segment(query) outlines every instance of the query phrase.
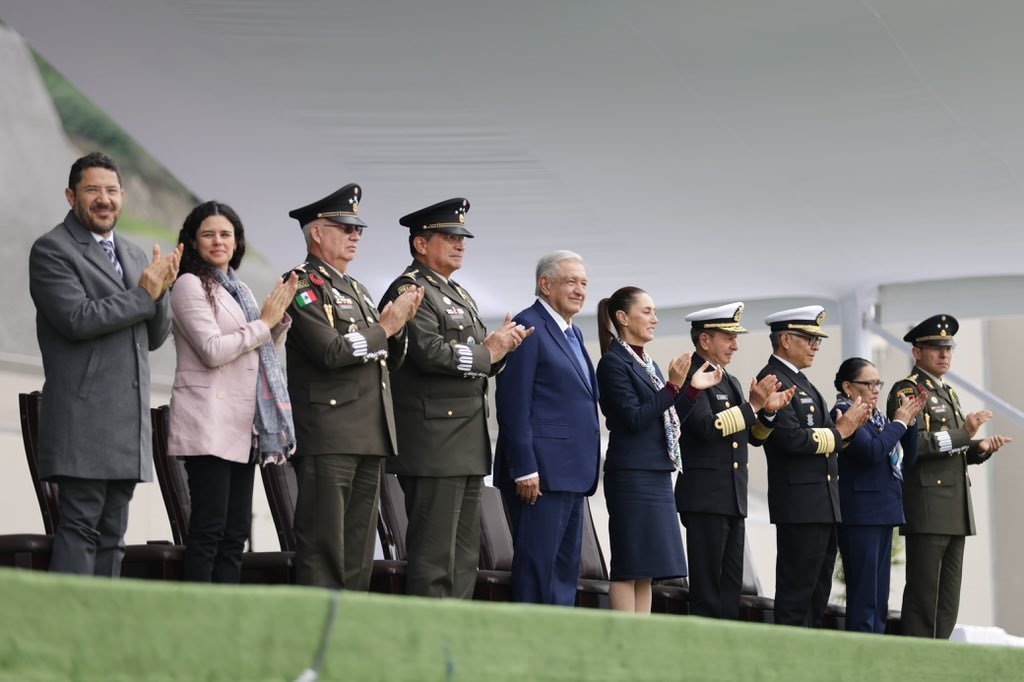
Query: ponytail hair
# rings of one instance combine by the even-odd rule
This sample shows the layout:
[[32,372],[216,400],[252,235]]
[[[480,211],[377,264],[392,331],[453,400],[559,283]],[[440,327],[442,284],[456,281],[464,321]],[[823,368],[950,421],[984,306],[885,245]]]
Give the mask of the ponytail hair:
[[615,337],[620,336],[620,327],[616,316],[619,310],[628,314],[638,295],[647,292],[635,286],[627,286],[619,289],[610,296],[599,301],[597,311],[598,336],[601,354],[605,354],[609,349]]

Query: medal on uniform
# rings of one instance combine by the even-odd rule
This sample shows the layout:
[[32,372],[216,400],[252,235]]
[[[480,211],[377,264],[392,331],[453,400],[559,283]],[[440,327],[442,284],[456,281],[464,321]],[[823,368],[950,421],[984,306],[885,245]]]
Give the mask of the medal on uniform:
[[325,314],[329,323],[332,328],[335,327],[334,319],[333,308],[330,304],[325,303],[323,306]]
[[452,304],[452,300],[448,297],[443,295],[442,300],[446,305],[450,305]]
[[806,419],[808,427],[809,426],[813,426],[814,424],[814,418],[813,414],[808,414]]
[[309,280],[313,285],[320,286],[324,286],[324,280],[319,276],[315,273],[309,273]]
[[358,327],[355,323],[351,323],[348,328],[348,333],[353,333],[357,331]]
[[467,345],[471,346],[475,345],[476,342],[473,336],[469,336],[466,341]]

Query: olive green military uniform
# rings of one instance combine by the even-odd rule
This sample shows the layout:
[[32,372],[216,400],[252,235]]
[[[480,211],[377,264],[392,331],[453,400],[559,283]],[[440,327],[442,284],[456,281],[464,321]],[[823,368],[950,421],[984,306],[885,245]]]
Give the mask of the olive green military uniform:
[[907,538],[907,579],[902,608],[903,633],[909,635],[947,639],[955,626],[959,604],[964,538],[976,533],[973,514],[967,465],[981,463],[990,457],[978,450],[978,440],[973,440],[964,427],[965,418],[955,391],[916,366],[912,374],[899,382],[890,390],[886,412],[891,420],[899,404],[899,396],[912,397],[921,389],[928,392],[927,405],[916,419],[919,431],[917,462],[904,472],[904,508],[907,522],[901,531]]
[[370,294],[356,281],[311,255],[305,263],[293,269],[300,277],[297,294],[288,311],[294,321],[286,343],[288,380],[297,440],[298,497],[295,518],[297,583],[362,590],[369,589],[379,497],[381,458],[396,454],[396,440],[388,363],[399,364],[404,354],[405,332],[388,341]]
[[447,280],[415,261],[392,283],[380,304],[393,300],[413,285],[425,288],[424,300],[413,320],[408,323],[408,356],[393,376],[399,456],[388,460],[387,471],[397,474],[405,494],[409,527],[407,537],[408,552],[407,587],[409,594],[469,598],[473,593],[479,554],[479,500],[483,477],[491,471],[491,449],[487,423],[487,377],[497,372],[502,364],[492,365],[489,351],[481,344],[487,332],[471,296],[454,281]]

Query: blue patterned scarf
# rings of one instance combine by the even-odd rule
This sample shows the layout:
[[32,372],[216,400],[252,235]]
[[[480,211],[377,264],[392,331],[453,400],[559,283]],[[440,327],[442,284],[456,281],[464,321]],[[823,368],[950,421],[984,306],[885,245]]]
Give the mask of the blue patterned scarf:
[[[275,347],[271,341],[259,346],[259,371],[256,391],[257,407],[254,421],[256,446],[261,464],[282,462],[294,452],[295,438],[290,400],[283,371]],[[260,318],[260,311],[251,293],[243,286],[232,267],[226,274],[218,269],[214,271],[217,281],[238,303],[249,322]]]
[[[895,477],[901,481],[903,480],[902,469],[902,447],[899,441],[898,441],[889,454],[889,458],[890,467]],[[869,420],[870,425],[879,433],[891,422],[885,417],[875,408]],[[852,400],[844,395],[837,395],[836,408],[845,413],[852,405]]]

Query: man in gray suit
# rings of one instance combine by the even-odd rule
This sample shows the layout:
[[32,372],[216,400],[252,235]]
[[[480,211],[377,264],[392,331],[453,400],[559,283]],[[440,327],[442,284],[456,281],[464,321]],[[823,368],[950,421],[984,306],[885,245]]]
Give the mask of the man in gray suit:
[[164,294],[176,278],[181,248],[164,257],[154,245],[152,263],[139,247],[113,233],[121,208],[123,191],[116,163],[101,153],[91,153],[72,164],[66,196],[71,209],[62,222],[34,242],[30,255],[30,292],[37,311],[37,334],[45,376],[40,423],[39,466],[41,478],[59,482],[59,523],[55,534],[50,571],[118,577],[123,556],[128,507],[137,482],[153,480],[149,408],[150,384],[148,352],[162,345],[170,329],[169,301]]

